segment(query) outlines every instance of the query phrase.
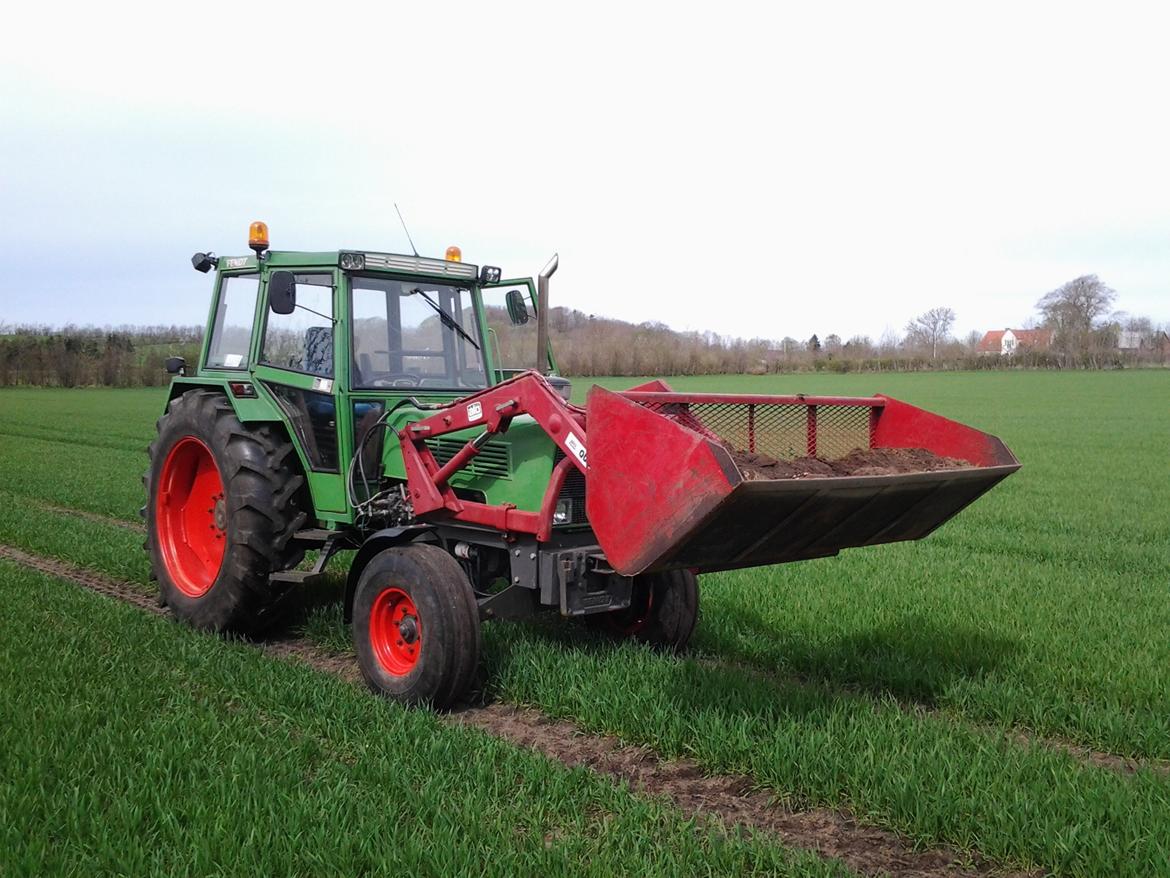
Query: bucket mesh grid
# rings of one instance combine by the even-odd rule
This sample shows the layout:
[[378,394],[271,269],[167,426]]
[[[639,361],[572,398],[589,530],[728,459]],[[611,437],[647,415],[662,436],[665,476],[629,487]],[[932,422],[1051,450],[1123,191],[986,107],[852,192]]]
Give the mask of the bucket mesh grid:
[[855,449],[871,448],[871,407],[862,405],[820,405],[780,403],[650,402],[643,402],[644,406],[677,422],[715,441],[720,441],[740,451],[752,452],[783,460],[812,456],[830,459],[842,457]]

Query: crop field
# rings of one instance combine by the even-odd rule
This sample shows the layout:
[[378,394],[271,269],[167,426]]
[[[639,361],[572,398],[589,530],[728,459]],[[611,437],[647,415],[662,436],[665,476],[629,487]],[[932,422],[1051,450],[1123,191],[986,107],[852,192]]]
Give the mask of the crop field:
[[[784,820],[707,819],[668,787],[648,791],[448,718],[384,703],[325,667],[282,658],[278,650],[207,636],[19,561],[25,555],[66,563],[150,594],[140,526],[141,478],[163,391],[0,389],[0,551],[0,603],[0,874],[94,873],[367,874],[407,867],[423,874],[853,874],[1170,876],[1170,371],[764,376],[670,379],[676,389],[763,393],[889,394],[1001,436],[1025,466],[925,541],[846,551],[835,558],[702,577],[702,616],[689,653],[679,658],[606,642],[560,620],[484,626],[485,701],[571,724],[583,748],[606,735],[735,787],[794,825],[801,814],[836,816],[834,835],[784,830]],[[333,588],[315,595],[282,635],[346,667],[351,645],[339,615],[345,556],[331,563]],[[867,847],[881,844],[898,855],[867,859]],[[638,379],[607,379],[607,387],[631,386]]]

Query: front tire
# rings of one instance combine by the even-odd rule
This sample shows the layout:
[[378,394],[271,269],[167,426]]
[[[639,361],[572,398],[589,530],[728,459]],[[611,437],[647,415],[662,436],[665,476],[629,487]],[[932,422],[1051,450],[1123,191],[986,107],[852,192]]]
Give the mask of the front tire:
[[304,554],[292,544],[292,535],[306,524],[303,499],[304,480],[292,445],[272,425],[246,426],[238,420],[229,401],[221,393],[194,389],[173,400],[158,424],[158,438],[150,445],[151,464],[145,478],[148,500],[144,510],[152,572],[159,583],[161,600],[177,617],[200,629],[251,634],[262,628],[278,593],[269,582],[270,573],[296,566]]
[[465,697],[479,664],[480,628],[478,608],[472,587],[459,563],[442,549],[426,543],[388,548],[371,559],[359,577],[354,596],[352,633],[361,673],[372,691],[407,705],[426,704],[443,710]]

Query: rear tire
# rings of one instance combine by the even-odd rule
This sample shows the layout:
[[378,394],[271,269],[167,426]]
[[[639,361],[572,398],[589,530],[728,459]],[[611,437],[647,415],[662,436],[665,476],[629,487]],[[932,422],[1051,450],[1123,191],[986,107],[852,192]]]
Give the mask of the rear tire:
[[687,569],[639,575],[634,580],[630,608],[586,617],[590,626],[618,639],[633,639],[667,652],[681,652],[685,650],[696,626],[699,613],[699,594],[698,577]]
[[372,691],[407,705],[427,705],[443,710],[460,701],[468,692],[478,668],[481,638],[478,607],[472,587],[460,564],[442,549],[426,543],[388,548],[371,559],[359,577],[354,596],[352,633],[361,673]]
[[200,629],[250,634],[258,632],[270,619],[270,611],[282,591],[271,587],[269,574],[296,566],[305,552],[291,543],[292,536],[306,524],[304,481],[293,446],[273,425],[243,426],[228,400],[220,393],[199,388],[174,399],[158,424],[158,438],[150,446],[151,465],[144,478],[148,498],[144,511],[152,573],[159,583],[161,602],[170,607],[175,616]]

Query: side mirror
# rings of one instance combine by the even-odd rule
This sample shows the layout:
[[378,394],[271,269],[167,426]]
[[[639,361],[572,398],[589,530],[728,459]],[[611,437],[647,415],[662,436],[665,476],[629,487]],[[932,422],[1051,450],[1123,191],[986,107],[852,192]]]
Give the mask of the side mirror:
[[529,322],[529,316],[528,309],[523,296],[519,290],[513,289],[506,292],[506,304],[508,313],[510,320],[513,325],[523,325]]
[[296,285],[295,276],[291,271],[273,271],[268,278],[268,303],[272,312],[279,315],[287,315],[292,313],[296,306]]

